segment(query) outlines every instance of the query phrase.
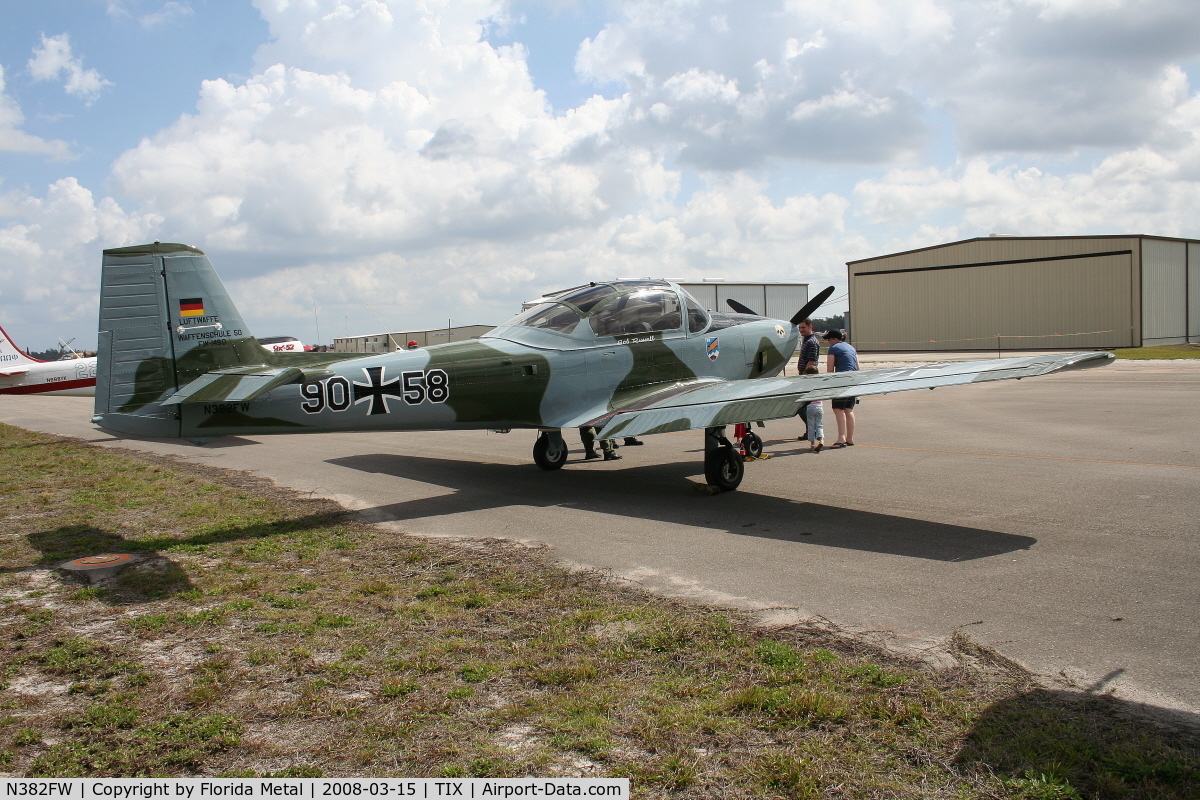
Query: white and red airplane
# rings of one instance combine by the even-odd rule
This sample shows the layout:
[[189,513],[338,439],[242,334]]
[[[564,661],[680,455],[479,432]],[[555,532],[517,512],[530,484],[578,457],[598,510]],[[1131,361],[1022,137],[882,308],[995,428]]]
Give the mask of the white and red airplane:
[[17,347],[0,326],[0,394],[30,394],[95,396],[97,357],[69,357],[56,361],[42,361],[31,357]]

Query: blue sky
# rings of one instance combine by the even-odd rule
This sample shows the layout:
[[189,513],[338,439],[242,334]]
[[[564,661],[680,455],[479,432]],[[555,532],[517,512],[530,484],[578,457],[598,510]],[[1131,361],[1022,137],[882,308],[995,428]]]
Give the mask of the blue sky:
[[20,343],[39,350],[61,337],[94,343],[100,250],[155,239],[184,241],[206,249],[256,333],[315,337],[314,305],[324,336],[459,323],[499,323],[531,296],[593,278],[635,274],[845,284],[845,261],[995,232],[1038,235],[1121,232],[1200,237],[1200,104],[1194,87],[1200,61],[1200,5],[1191,0],[936,0],[828,2],[824,0],[444,0],[45,0],[0,4],[0,322]]
[[[20,153],[0,153],[0,170],[7,188],[20,185],[36,191],[67,173],[75,176],[84,184],[106,192],[109,166],[121,152],[137,145],[140,138],[173,123],[181,114],[194,110],[197,90],[202,79],[248,75],[256,47],[267,37],[267,25],[248,2],[193,2],[186,5],[192,12],[147,25],[139,19],[162,9],[163,3],[126,3],[126,13],[107,13],[105,3],[82,0],[39,0],[33,3],[11,2],[3,4],[0,45],[9,93],[18,98],[27,121],[22,129],[39,137],[67,141],[78,158],[66,163],[30,158]],[[66,93],[60,81],[34,81],[25,67],[42,38],[68,32],[72,47],[86,69],[94,69],[111,83],[90,106]]]

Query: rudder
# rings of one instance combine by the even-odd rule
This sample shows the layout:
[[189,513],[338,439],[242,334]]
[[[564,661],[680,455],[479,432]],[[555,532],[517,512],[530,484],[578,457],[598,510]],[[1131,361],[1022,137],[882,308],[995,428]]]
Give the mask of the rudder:
[[27,366],[33,364],[46,363],[40,360],[32,358],[18,347],[0,326],[0,371],[7,367]]
[[271,354],[255,342],[203,251],[185,244],[157,243],[104,250],[101,290],[97,381],[94,423],[111,430],[148,436],[179,437],[181,432],[178,407],[164,407],[161,403],[197,377],[213,369],[271,364]]

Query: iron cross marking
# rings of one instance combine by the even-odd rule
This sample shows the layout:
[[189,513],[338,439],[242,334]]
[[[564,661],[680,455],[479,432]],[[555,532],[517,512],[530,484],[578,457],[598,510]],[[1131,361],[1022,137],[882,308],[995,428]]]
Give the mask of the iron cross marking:
[[400,387],[401,382],[398,377],[384,383],[382,379],[383,366],[374,367],[362,368],[370,382],[365,384],[358,381],[353,381],[353,399],[356,404],[361,401],[369,398],[371,402],[368,414],[371,415],[388,413],[386,397],[388,395],[398,398],[402,397],[403,393]]

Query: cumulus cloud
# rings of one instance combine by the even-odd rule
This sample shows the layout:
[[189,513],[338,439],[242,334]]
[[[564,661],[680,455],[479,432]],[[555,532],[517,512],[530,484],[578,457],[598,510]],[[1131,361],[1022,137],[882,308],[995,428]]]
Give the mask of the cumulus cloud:
[[1131,147],[1145,140],[1188,96],[1187,80],[1177,63],[1200,53],[1200,5],[1182,0],[1085,4],[1060,0],[1022,0],[1008,3],[1002,18],[961,15],[958,45],[951,66],[936,83],[941,102],[957,123],[963,149],[970,154],[990,152],[1063,152],[1085,147]]
[[127,213],[111,198],[96,199],[73,178],[63,178],[49,186],[44,197],[10,196],[6,215],[17,219],[0,229],[0,305],[4,310],[4,324],[22,332],[23,339],[39,336],[47,343],[54,341],[55,327],[66,320],[95,319],[99,276],[99,250],[134,243],[148,238],[158,221],[153,215]]
[[1200,97],[1194,97],[1171,113],[1154,139],[1139,147],[1111,153],[1092,170],[1061,175],[981,157],[971,158],[950,169],[899,170],[859,183],[854,193],[862,212],[875,222],[898,224],[925,223],[947,209],[957,209],[959,218],[953,226],[929,229],[930,235],[956,237],[984,232],[1008,232],[1026,235],[1053,235],[1065,233],[1144,233],[1191,237],[1197,236],[1195,219],[1200,203]]
[[703,169],[742,169],[781,159],[885,165],[915,160],[930,142],[929,114],[949,114],[964,152],[974,155],[992,152],[1059,153],[1086,147],[1130,147],[1142,141],[1189,96],[1179,61],[1200,54],[1200,5],[1190,0],[1079,2],[1072,0],[998,0],[984,5],[970,0],[929,0],[900,4],[869,0],[769,0],[744,4],[721,0],[625,0],[616,19],[578,49],[577,71],[602,86],[615,84],[628,91],[629,109],[624,119],[631,135],[642,135],[679,146],[681,162]]
[[169,0],[158,9],[150,13],[142,15],[139,19],[139,23],[146,28],[153,28],[173,24],[193,15],[194,10],[189,3]]
[[699,169],[730,170],[758,167],[783,158],[821,162],[890,163],[914,158],[928,141],[922,105],[905,85],[906,71],[880,62],[904,51],[923,51],[942,42],[949,33],[947,16],[929,1],[903,6],[879,3],[794,3],[781,1],[737,4],[713,0],[679,0],[667,3],[633,0],[622,5],[620,18],[580,46],[576,62],[579,73],[601,85],[614,82],[627,88],[627,111],[621,116],[619,134],[665,147],[676,146],[680,163]]
[[63,80],[66,92],[83,100],[89,106],[98,98],[101,91],[112,84],[93,69],[83,69],[81,57],[73,57],[69,34],[64,33],[50,38],[42,34],[40,46],[34,49],[34,54],[27,64],[28,70],[35,81]]
[[553,117],[542,93],[533,86],[520,47],[495,48],[481,39],[480,15],[498,12],[498,3],[292,3],[263,1],[260,6],[277,38],[258,52],[259,72],[241,84],[218,80],[204,82],[196,111],[119,157],[112,172],[122,191],[168,219],[180,237],[230,249],[343,253],[528,236],[564,228],[594,225],[634,203],[672,191],[676,179],[642,149],[613,142],[605,130],[620,101],[595,98],[564,115]]
[[860,257],[871,254],[868,241],[844,228],[847,200],[836,195],[792,197],[776,205],[765,198],[762,184],[744,177],[720,179],[692,194],[686,203],[662,201],[634,213],[609,219],[594,227],[545,233],[513,241],[494,240],[343,258],[315,258],[286,269],[230,281],[231,294],[236,298],[254,298],[255,329],[284,331],[290,321],[309,321],[315,301],[320,310],[322,331],[364,332],[382,327],[437,327],[450,315],[456,323],[498,322],[517,313],[521,301],[586,280],[648,275],[683,278],[720,277],[730,280],[806,280],[844,285],[845,253]]
[[24,122],[24,116],[15,100],[7,94],[3,67],[0,65],[0,152],[13,152],[45,155],[57,159],[65,159],[71,156],[70,148],[66,142],[55,140],[46,140],[20,130]]

